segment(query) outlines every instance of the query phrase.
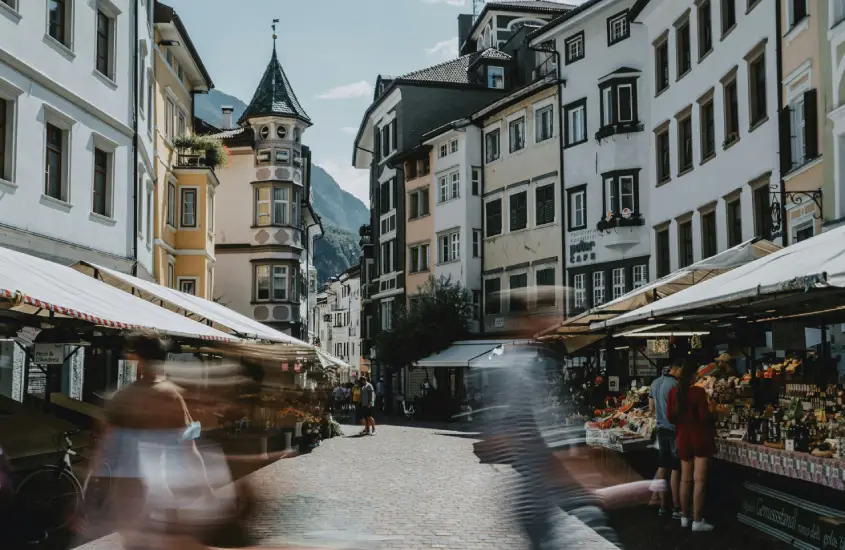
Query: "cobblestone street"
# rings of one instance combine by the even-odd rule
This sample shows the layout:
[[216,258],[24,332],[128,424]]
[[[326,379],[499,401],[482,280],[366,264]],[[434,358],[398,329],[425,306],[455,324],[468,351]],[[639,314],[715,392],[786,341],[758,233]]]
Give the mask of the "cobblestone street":
[[[411,549],[434,548],[463,549],[514,549],[527,547],[519,531],[505,518],[498,490],[512,473],[508,467],[479,464],[471,446],[476,440],[472,434],[430,428],[381,426],[374,437],[351,437],[359,428],[343,426],[347,437],[328,440],[312,454],[280,461],[252,474],[252,480],[261,500],[261,514],[254,528],[265,545],[293,544],[306,546],[378,549]],[[580,532],[576,546],[590,550],[614,547],[583,525],[572,520],[571,532]],[[120,549],[116,536],[111,536],[82,546],[86,550]]]

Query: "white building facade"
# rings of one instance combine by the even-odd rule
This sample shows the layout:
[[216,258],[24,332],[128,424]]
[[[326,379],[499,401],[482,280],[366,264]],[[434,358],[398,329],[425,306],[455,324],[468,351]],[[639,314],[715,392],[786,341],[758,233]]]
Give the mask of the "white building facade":
[[658,277],[730,248],[756,236],[771,238],[770,194],[779,189],[778,96],[776,10],[777,3],[754,0],[746,2],[639,0],[632,15],[632,28],[643,26],[647,29],[649,89],[645,96],[650,102],[650,118],[647,129],[651,143],[651,176],[642,183],[650,189],[650,204],[654,217],[648,224],[653,233],[652,269]]
[[355,265],[338,277],[331,278],[316,299],[315,311],[319,318],[317,329],[319,335],[321,348],[350,365],[352,373],[360,373],[362,360],[361,353],[361,291],[360,266]]
[[534,48],[553,40],[559,54],[561,77],[566,83],[560,105],[562,110],[564,185],[566,286],[570,289],[567,305],[569,315],[600,305],[646,283],[649,279],[649,185],[651,169],[647,124],[650,106],[646,32],[641,25],[629,25],[627,15],[634,0],[601,0],[587,2],[531,36]]
[[135,85],[134,54],[138,42],[136,29],[147,26],[143,15],[133,13],[135,2],[120,0],[41,2],[11,0],[0,2],[0,243],[67,264],[83,259],[128,272],[132,267],[135,243],[134,226],[133,89]]
[[[476,305],[480,304],[481,294],[481,260],[483,249],[481,186],[482,182],[481,141],[481,130],[468,120],[454,122],[434,132],[424,143],[432,148],[432,171],[434,183],[433,202],[435,249],[432,259],[434,278],[447,278],[471,292]],[[471,332],[478,332],[478,322],[472,321]],[[409,295],[413,296],[415,290],[409,289]]]

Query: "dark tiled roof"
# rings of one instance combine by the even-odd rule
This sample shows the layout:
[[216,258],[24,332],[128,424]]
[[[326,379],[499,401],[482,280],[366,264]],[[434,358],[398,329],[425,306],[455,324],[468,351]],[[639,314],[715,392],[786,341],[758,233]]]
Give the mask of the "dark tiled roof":
[[523,9],[536,12],[543,12],[554,13],[573,9],[577,6],[561,2],[555,2],[547,0],[497,0],[486,4],[487,8],[491,10],[502,9]]
[[251,101],[249,105],[240,118],[239,124],[251,117],[279,115],[298,118],[311,125],[311,120],[299,102],[283,69],[280,64],[274,47],[271,59]]
[[460,84],[480,84],[481,82],[475,73],[468,69],[479,59],[510,60],[512,56],[491,48],[480,52],[476,52],[424,69],[412,72],[397,78],[398,81],[436,82]]
[[574,6],[571,10],[556,17],[543,27],[534,31],[529,36],[529,40],[552,29],[564,22],[570,19],[600,3],[606,0],[588,0],[577,6]]

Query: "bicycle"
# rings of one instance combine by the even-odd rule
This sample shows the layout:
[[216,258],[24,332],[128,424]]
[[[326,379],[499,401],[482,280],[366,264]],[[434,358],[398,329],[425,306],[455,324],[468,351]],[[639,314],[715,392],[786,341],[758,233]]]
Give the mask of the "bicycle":
[[[107,463],[101,465],[106,475],[100,473],[95,477],[90,470],[82,483],[74,473],[72,468],[76,454],[71,437],[79,433],[78,429],[61,433],[56,451],[62,454],[56,465],[44,465],[24,477],[16,488],[15,499],[17,508],[29,522],[40,522],[34,532],[47,537],[68,527],[74,519],[80,517],[86,503],[104,507],[109,499],[111,487],[111,471]],[[60,448],[63,439],[65,448]]]
[[407,419],[412,420],[416,419],[418,412],[413,402],[409,406],[404,398],[403,398],[401,402],[404,414]]

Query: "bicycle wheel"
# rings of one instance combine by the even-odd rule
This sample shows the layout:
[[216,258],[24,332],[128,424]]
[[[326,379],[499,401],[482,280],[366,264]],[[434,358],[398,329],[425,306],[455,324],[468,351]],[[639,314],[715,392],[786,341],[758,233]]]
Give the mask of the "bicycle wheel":
[[49,535],[67,527],[80,510],[83,491],[80,482],[69,470],[55,466],[44,466],[25,477],[18,486],[15,497],[17,506],[19,510],[34,529],[41,529]]

